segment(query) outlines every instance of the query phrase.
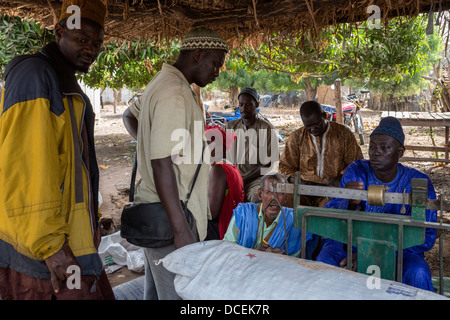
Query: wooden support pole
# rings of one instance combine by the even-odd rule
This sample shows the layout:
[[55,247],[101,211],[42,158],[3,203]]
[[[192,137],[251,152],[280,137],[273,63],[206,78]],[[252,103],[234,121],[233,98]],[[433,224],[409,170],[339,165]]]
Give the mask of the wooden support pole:
[[335,82],[335,97],[336,117],[336,122],[342,124],[344,123],[343,119],[343,115],[341,97],[341,81],[340,79],[336,79]]
[[449,132],[450,127],[446,126],[445,129],[445,159],[448,160],[449,158],[450,143],[449,138]]

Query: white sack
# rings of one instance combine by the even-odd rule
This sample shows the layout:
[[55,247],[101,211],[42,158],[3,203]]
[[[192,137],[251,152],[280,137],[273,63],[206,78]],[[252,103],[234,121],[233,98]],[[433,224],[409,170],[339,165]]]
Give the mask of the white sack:
[[98,251],[106,273],[109,274],[125,266],[130,270],[137,272],[142,272],[144,268],[144,253],[142,248],[129,243],[128,241],[120,236],[120,230],[118,232],[102,237]]
[[399,299],[411,299],[415,300],[430,299],[446,299],[445,297],[431,292],[419,289],[396,282],[377,278],[379,288],[371,289],[376,283],[373,277],[314,261],[300,259],[272,253],[268,253],[246,248],[226,241],[214,240],[189,245],[176,250],[157,262],[162,263],[165,268],[176,274],[174,284],[178,295],[184,299],[197,300],[215,299],[220,300],[291,300],[302,299],[354,299],[363,300],[382,299],[386,300]]

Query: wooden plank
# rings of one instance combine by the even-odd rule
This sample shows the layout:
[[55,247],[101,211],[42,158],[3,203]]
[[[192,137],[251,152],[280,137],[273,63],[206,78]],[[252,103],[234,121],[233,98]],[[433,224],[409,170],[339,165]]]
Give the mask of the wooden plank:
[[399,117],[399,112],[393,111],[391,114],[391,116],[396,118],[398,119],[401,118],[399,119],[403,118],[401,116],[401,112]]
[[419,113],[417,112],[410,112],[409,114],[409,118],[412,119],[418,120],[419,118]]
[[[443,126],[450,126],[450,119],[445,119],[442,118],[438,119],[434,119],[433,122],[434,120],[434,125],[430,124],[431,125],[436,127]],[[432,120],[424,120],[429,122]]]
[[418,126],[423,125],[420,123],[421,119],[419,117],[419,113],[417,112],[409,112],[407,118],[403,119],[400,121],[403,126]]
[[425,112],[420,116],[422,117],[422,121],[424,121],[424,123],[428,123],[428,126],[433,127],[433,126],[437,126],[436,120],[430,113],[426,112]]
[[426,127],[450,126],[450,113],[442,113],[416,112],[404,112],[384,111],[382,114],[382,118],[389,116],[395,116],[400,122],[404,126],[428,126]]
[[450,119],[450,112],[443,112],[445,113],[440,113],[443,118],[446,119]]
[[450,120],[450,114],[447,118],[443,113],[434,113],[433,115],[437,116],[438,118],[439,116],[439,120]]
[[440,159],[432,158],[425,158],[407,157],[403,157],[399,159],[400,162],[417,161],[435,162],[437,162],[450,163],[450,159],[438,158]]
[[431,113],[432,112],[428,113],[435,119],[437,120],[441,120],[443,119],[440,113],[433,112]]
[[427,126],[434,125],[435,121],[436,120],[427,120],[414,118],[411,118],[407,119],[399,119],[399,120],[403,127],[404,126],[416,126],[414,127],[423,126]]
[[450,144],[449,140],[450,122],[450,112],[441,113],[431,112],[404,112],[384,111],[382,114],[382,118],[389,116],[395,116],[403,126],[412,126],[417,127],[421,126],[426,127],[436,127],[445,126],[445,143],[444,147],[430,146],[417,146],[409,145],[405,146],[407,151],[443,152],[445,153],[445,157],[441,159],[416,157],[402,157],[399,162],[416,161],[439,162],[450,163]]
[[439,115],[435,113],[434,114],[430,113],[421,113],[418,117],[417,124],[420,124],[424,126],[430,126],[434,127],[450,125],[450,119],[445,119]]
[[422,113],[418,115],[418,118],[422,120],[434,120],[434,116],[433,118],[430,113],[426,112],[422,112]]
[[409,145],[405,145],[406,151],[425,151],[436,152],[434,151],[441,152],[445,152],[446,150],[446,148],[445,147],[429,146],[423,146],[413,145],[415,146]]

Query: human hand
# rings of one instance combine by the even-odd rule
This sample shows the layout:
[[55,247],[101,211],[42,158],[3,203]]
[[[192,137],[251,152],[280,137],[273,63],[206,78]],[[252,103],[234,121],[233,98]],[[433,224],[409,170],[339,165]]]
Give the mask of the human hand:
[[[350,181],[346,183],[345,188],[355,189],[364,190],[364,187],[363,182],[359,181]],[[362,200],[356,200],[350,199],[349,201],[349,205],[348,209],[353,210],[358,207],[361,201]]]
[[178,232],[174,232],[174,243],[175,249],[178,249],[184,246],[197,242],[197,240],[194,234],[188,226],[186,223],[186,228]]
[[68,274],[67,271],[68,267],[72,265],[77,265],[79,268],[79,265],[68,244],[68,240],[66,239],[61,249],[53,255],[44,260],[50,272],[51,276],[51,282],[53,289],[56,294],[60,292],[60,284],[68,278],[72,274]]
[[263,240],[260,244],[256,249],[257,250],[267,252],[275,253],[279,254],[283,254],[284,252],[284,250],[279,248],[275,248],[271,246],[266,242]]
[[[356,254],[353,254],[352,257],[352,271],[356,271],[357,269],[357,258]],[[348,264],[348,257],[346,257],[340,262],[339,266],[343,268],[346,268]]]

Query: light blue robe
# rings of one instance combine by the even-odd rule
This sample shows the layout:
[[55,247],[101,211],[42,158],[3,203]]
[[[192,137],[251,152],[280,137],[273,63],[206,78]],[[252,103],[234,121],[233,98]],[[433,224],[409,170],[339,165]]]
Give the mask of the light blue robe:
[[[247,202],[248,203],[240,203],[234,210],[233,216],[234,215],[236,226],[239,231],[239,235],[238,244],[252,249],[258,233],[258,217],[259,213],[257,208],[259,204]],[[286,217],[286,225],[288,248],[289,254],[299,252],[301,248],[301,230],[294,227],[293,212],[292,208],[282,207]],[[268,241],[268,244],[273,247],[281,247],[286,253],[286,242],[284,222],[284,214],[280,211],[280,217],[277,225]],[[306,237],[306,258],[311,259],[312,253],[317,246],[318,238],[317,236],[307,232]]]

